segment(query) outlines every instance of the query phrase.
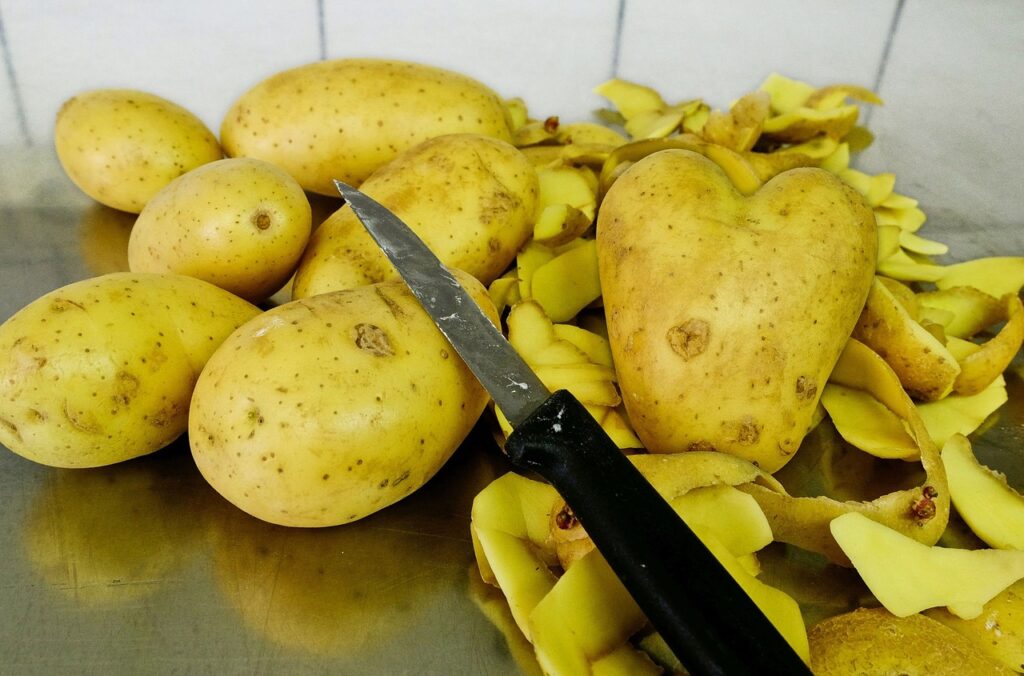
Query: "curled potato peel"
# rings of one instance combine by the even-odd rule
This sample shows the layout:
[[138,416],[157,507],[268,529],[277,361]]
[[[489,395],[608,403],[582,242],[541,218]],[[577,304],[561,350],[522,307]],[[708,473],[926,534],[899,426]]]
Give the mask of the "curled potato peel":
[[952,389],[962,368],[942,343],[915,321],[905,306],[901,304],[888,285],[876,278],[869,293],[865,307],[853,333],[854,337],[881,355],[898,375],[905,389],[913,395],[926,400],[936,400],[946,396]]
[[992,339],[984,343],[981,348],[964,357],[960,362],[961,370],[954,383],[954,391],[958,394],[968,396],[980,393],[1004,371],[1019,351],[1024,339],[1024,308],[1019,297],[1008,293],[1001,301],[1006,324]]

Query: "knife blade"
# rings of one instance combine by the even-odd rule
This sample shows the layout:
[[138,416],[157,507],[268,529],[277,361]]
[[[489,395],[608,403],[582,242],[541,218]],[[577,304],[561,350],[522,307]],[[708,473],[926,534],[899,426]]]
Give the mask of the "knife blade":
[[513,465],[537,472],[555,487],[636,602],[679,659],[692,674],[810,674],[808,668],[753,601],[669,505],[634,467],[586,410],[568,391],[550,392],[447,269],[411,229],[386,208],[351,186],[335,180],[336,187],[450,343],[495,401],[514,428],[504,447]]

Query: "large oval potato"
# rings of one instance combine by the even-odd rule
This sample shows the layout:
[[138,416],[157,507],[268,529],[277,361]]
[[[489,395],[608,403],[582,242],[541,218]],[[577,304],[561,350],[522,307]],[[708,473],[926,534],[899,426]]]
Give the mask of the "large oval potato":
[[131,271],[181,274],[203,279],[254,303],[261,302],[283,286],[293,272],[307,244],[311,229],[311,210],[302,188],[286,172],[264,161],[246,158],[229,158],[202,166],[174,180],[150,200],[137,219],[130,236],[128,256]]
[[35,300],[0,326],[0,442],[14,452],[38,463],[61,467],[93,467],[111,464],[158,450],[184,433],[191,390],[208,357],[233,330],[259,313],[258,308],[206,282],[187,277],[137,273],[114,273],[71,284]]
[[450,71],[419,64],[377,59],[342,59],[312,63],[276,74],[256,85],[235,102],[222,123],[221,140],[228,155],[257,157],[286,169],[306,190],[337,197],[332,179],[358,185],[375,170],[402,152],[432,137],[454,133],[479,133],[511,142],[508,118],[499,96],[479,82]]
[[626,408],[639,438],[651,452],[716,450],[744,457],[771,473],[782,467],[794,453],[810,427],[821,392],[859,316],[872,281],[877,247],[874,213],[861,196],[830,173],[814,167],[782,172],[749,197],[743,196],[717,164],[688,150],[663,150],[634,163],[610,188],[600,210],[597,241],[600,273],[610,341]]
[[[391,210],[410,226],[447,266],[464,270],[487,284],[503,272],[531,234],[538,189],[537,174],[523,154],[505,142],[479,135],[458,134],[434,138],[410,149],[380,169],[362,184],[361,190]],[[373,283],[396,277],[397,273],[348,205],[338,210],[316,230],[298,268],[293,289],[296,298]]]
[[[431,478],[464,439],[484,409],[489,397],[402,281],[394,281],[316,296],[279,306],[239,328],[210,359],[197,384],[190,411],[189,436],[196,464],[213,487],[232,503],[253,516],[280,525],[311,527],[336,525],[357,520],[405,497]],[[459,280],[496,324],[498,316],[482,284],[460,271]]]
[[221,159],[222,151],[215,136],[194,114],[170,101],[142,91],[118,89],[87,91],[66,101],[58,112],[55,130],[55,146],[60,163],[72,181],[91,198],[113,208],[138,214],[151,197],[175,178],[203,164]]

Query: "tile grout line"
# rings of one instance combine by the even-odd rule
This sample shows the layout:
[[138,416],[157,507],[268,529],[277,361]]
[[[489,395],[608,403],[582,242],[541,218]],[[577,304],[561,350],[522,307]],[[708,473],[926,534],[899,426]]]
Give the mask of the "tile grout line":
[[613,38],[611,70],[610,78],[615,78],[618,74],[620,53],[621,49],[621,42],[624,20],[626,0],[619,0],[617,11],[615,33]]
[[326,60],[327,56],[325,23],[324,16],[324,0],[316,0],[318,27],[318,31],[320,54],[320,60]]
[[33,145],[29,130],[26,112],[14,68],[13,61],[6,36],[2,14],[0,14],[0,53],[4,57],[5,69],[8,77],[11,94],[19,127],[24,143],[29,146]]
[[[899,26],[905,3],[905,0],[897,0],[887,37],[882,52],[878,68],[873,82],[872,89],[876,94],[880,92],[881,87],[887,68],[892,49]],[[865,125],[869,125],[874,112],[874,107],[868,109],[867,115],[865,121]]]

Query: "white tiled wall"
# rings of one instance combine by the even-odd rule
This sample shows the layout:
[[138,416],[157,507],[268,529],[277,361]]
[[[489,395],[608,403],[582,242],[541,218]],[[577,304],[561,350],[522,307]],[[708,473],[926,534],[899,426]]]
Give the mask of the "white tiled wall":
[[[699,95],[721,107],[775,70],[819,84],[845,81],[879,88],[888,105],[872,112],[871,124],[879,140],[859,161],[864,168],[897,172],[900,189],[921,199],[938,228],[955,229],[964,219],[1001,228],[1021,222],[1024,205],[1018,183],[1024,164],[1024,136],[1020,111],[1024,109],[1024,1],[1020,0],[718,0],[487,0],[412,1],[408,0],[163,0],[112,3],[93,0],[0,0],[0,15],[16,89],[0,67],[0,146],[50,145],[54,116],[62,100],[85,88],[118,86],[148,89],[187,106],[216,130],[227,107],[244,89],[279,69],[326,57],[370,55],[410,59],[455,69],[480,79],[505,96],[523,96],[536,116],[559,114],[564,120],[585,119],[603,102],[590,90],[613,74],[655,85],[672,101]],[[24,110],[28,139],[20,126],[17,111]]]
[[50,142],[54,118],[61,102],[78,92],[89,88],[114,87],[144,89],[186,105],[216,131],[226,110],[237,95],[266,75],[282,68],[320,58],[319,27],[315,0],[300,0],[254,3],[248,0],[128,2],[97,2],[93,0],[0,0],[0,10],[33,144]]
[[865,155],[861,163],[869,169],[896,171],[899,188],[923,201],[930,216],[929,231],[939,229],[951,232],[971,230],[974,234],[957,253],[967,256],[986,254],[981,241],[995,243],[991,230],[1013,233],[1019,246],[1024,244],[1024,190],[1020,187],[1024,168],[1024,2],[977,2],[970,0],[936,2],[908,1],[894,39],[880,91],[887,104],[876,111],[871,121],[878,140]]
[[9,144],[23,144],[26,140],[22,131],[17,112],[17,103],[14,84],[9,76],[8,63],[5,50],[0,49],[0,145]]
[[730,2],[708,2],[704,0],[635,0],[626,3],[621,37],[620,76],[655,86],[669,99],[678,100],[701,97],[716,107],[727,107],[732,100],[756,87],[772,70],[822,85],[837,82],[849,82],[872,87],[893,18],[896,0],[860,0],[856,2],[829,0],[785,0]]
[[[591,89],[614,74],[658,85],[670,99],[699,95],[722,106],[774,69],[816,81],[846,80],[868,85],[874,81],[897,0],[828,1],[812,0],[723,0],[713,3],[696,0],[437,0],[263,0],[161,0],[113,3],[90,0],[0,0],[0,9],[32,144],[50,143],[55,112],[63,100],[82,89],[114,86],[148,89],[187,106],[216,130],[230,102],[251,84],[280,69],[320,58],[365,55],[405,58],[451,68],[480,79],[505,96],[523,96],[536,116],[558,114],[565,120],[585,119],[603,102]],[[17,124],[0,126],[0,146],[21,142]]]

